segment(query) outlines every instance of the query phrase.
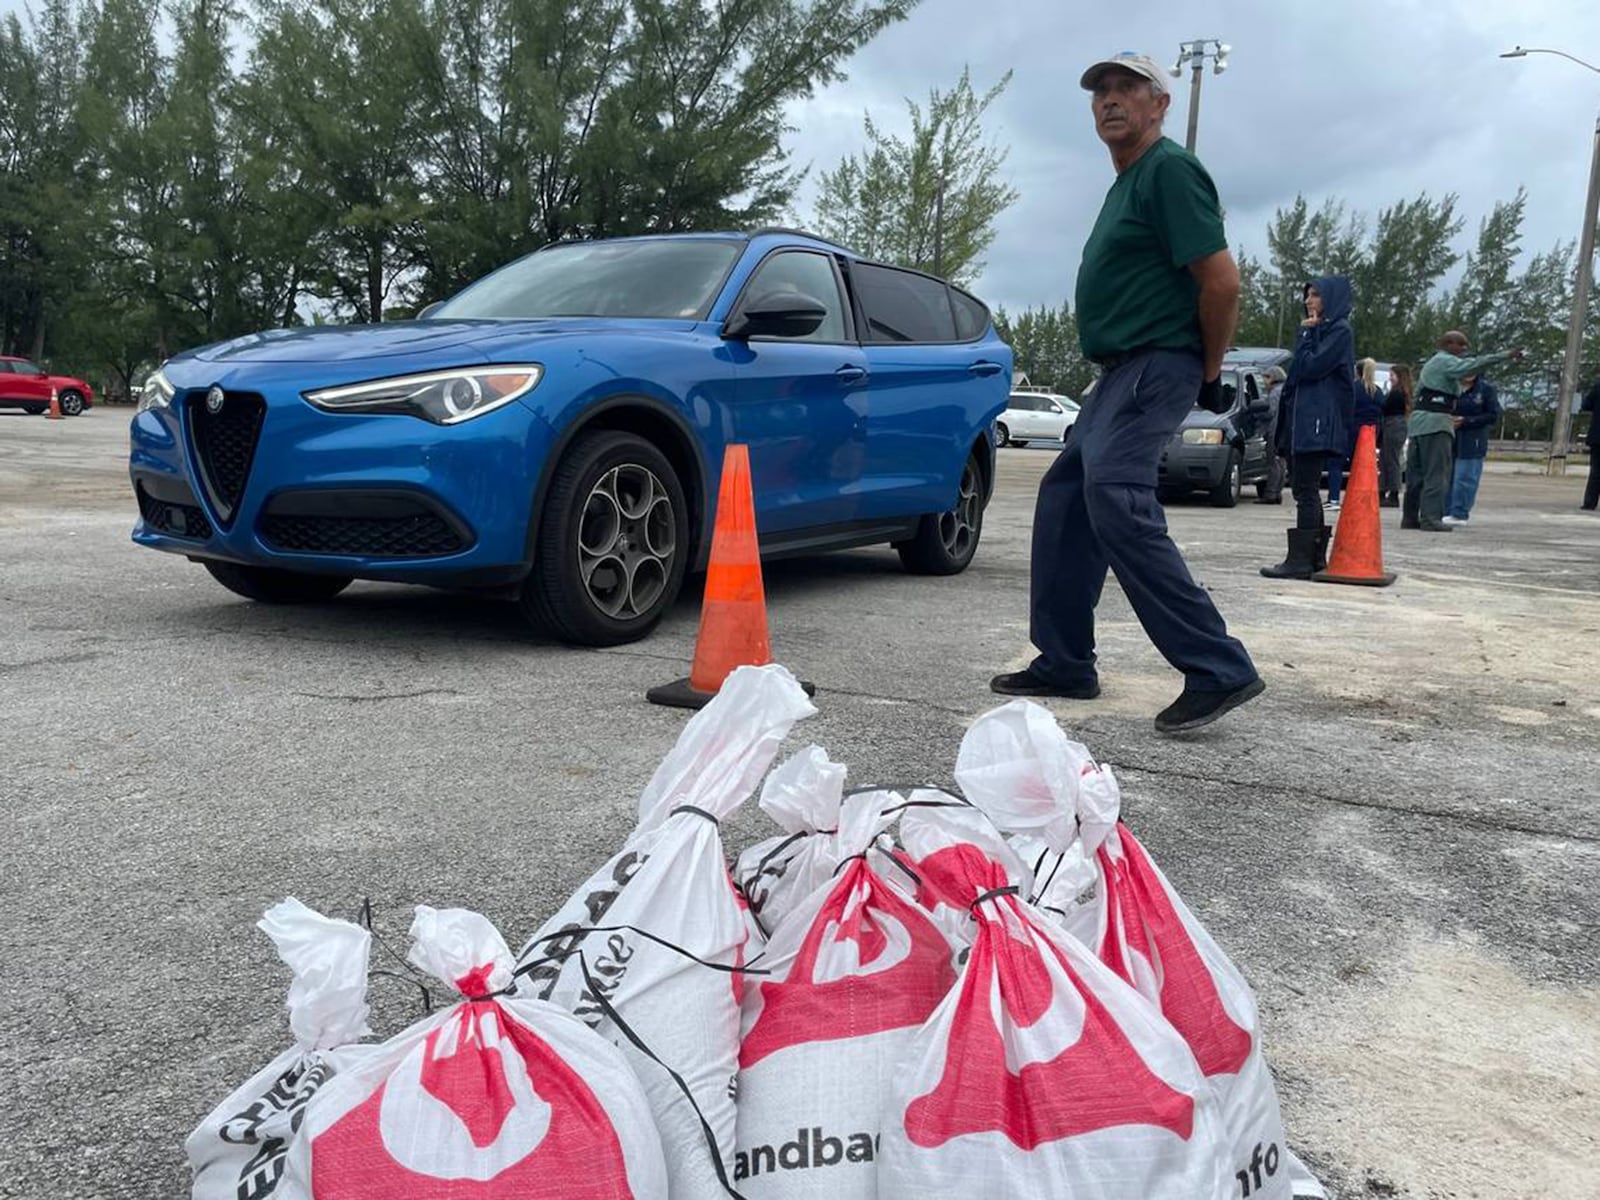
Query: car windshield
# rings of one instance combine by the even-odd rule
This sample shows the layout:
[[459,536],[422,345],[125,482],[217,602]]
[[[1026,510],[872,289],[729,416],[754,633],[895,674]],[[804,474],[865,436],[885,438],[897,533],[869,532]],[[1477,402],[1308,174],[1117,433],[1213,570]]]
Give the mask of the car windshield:
[[743,241],[696,238],[577,243],[552,247],[510,264],[476,283],[429,314],[430,318],[492,318],[509,319],[593,316],[632,318],[703,319],[744,246]]

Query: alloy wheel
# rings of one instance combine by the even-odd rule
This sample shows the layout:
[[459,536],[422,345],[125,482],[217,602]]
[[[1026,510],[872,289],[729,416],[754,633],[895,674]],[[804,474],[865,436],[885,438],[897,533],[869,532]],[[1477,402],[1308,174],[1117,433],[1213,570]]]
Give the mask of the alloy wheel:
[[585,501],[579,526],[577,550],[580,577],[595,608],[613,619],[626,620],[644,615],[657,603],[666,587],[677,550],[676,519],[670,495],[656,474],[642,465],[626,463],[607,471],[596,483]]
[[952,558],[963,558],[978,535],[981,505],[977,472],[973,463],[969,461],[962,474],[958,499],[954,508],[939,516],[939,534],[945,549]]

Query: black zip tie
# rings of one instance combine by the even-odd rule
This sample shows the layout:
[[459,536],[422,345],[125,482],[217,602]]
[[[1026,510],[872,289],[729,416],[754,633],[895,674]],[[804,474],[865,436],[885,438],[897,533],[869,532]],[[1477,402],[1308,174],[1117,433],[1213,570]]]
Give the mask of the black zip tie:
[[911,879],[918,889],[922,888],[923,882],[920,876],[899,857],[904,853],[903,849],[899,854],[888,851],[882,851],[888,859]]
[[699,816],[720,828],[720,819],[709,812],[696,806],[687,804],[676,807],[668,813],[669,817],[683,813],[687,813]]
[[697,1116],[720,1184],[732,1200],[745,1199],[730,1183],[715,1134],[684,1078],[655,1054],[639,1036],[619,1015],[590,973],[587,963],[580,949],[577,953],[580,970],[591,995],[602,1011],[624,1037],[641,1053],[664,1070],[681,1092]]
[[430,1015],[433,1011],[434,997],[432,991],[422,981],[400,973],[378,968],[374,968],[369,971],[369,976],[375,976],[393,979],[416,987],[421,995],[424,1015]]
[[975,917],[979,906],[987,901],[996,899],[1006,896],[1016,896],[1020,891],[1020,887],[1016,885],[1008,885],[1008,886],[992,889],[981,894],[974,899],[969,906],[969,912]]
[[757,863],[754,872],[747,877],[747,886],[752,881],[757,881],[765,874],[776,857],[794,843],[811,835],[808,831],[802,831],[791,835],[784,840]]
[[[372,940],[385,953],[398,962],[405,973],[404,977],[425,990],[429,987],[432,978],[419,971],[410,961],[393,949],[380,935],[373,924],[373,913],[370,897],[363,897],[362,906],[358,915],[358,923],[367,930]],[[369,971],[369,974],[386,972]]]
[[701,966],[731,974],[771,974],[769,970],[713,962],[703,959],[689,951],[643,929],[632,925],[616,925],[571,928],[531,939],[518,955],[518,965],[512,974],[514,979],[530,972],[537,966],[554,961],[565,962],[575,954],[581,954],[581,944],[565,952],[548,955],[544,958],[524,965],[521,961],[535,944],[576,936],[583,939],[592,934],[603,932],[632,932],[677,953]]
[[1038,895],[1042,897],[1050,888],[1064,858],[1064,854],[1059,854],[1043,887],[1038,889]]
[[865,861],[871,848],[870,846],[868,850],[855,854],[851,855],[841,860],[831,876],[836,878],[844,868],[850,863],[857,860]]

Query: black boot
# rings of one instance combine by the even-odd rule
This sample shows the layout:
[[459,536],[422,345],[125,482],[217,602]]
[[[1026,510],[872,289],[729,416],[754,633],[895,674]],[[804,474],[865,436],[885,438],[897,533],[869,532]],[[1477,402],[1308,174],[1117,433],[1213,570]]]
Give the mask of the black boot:
[[1312,558],[1314,571],[1319,572],[1327,569],[1327,550],[1332,537],[1333,530],[1327,526],[1323,526],[1315,531],[1316,536],[1314,545]]
[[1274,579],[1288,579],[1309,580],[1313,572],[1318,537],[1322,530],[1292,528],[1287,531],[1288,552],[1285,561],[1275,566],[1260,568],[1260,574],[1264,577]]
[[1282,497],[1281,492],[1276,494],[1269,493],[1261,496],[1254,500],[1254,503],[1264,505],[1282,505]]

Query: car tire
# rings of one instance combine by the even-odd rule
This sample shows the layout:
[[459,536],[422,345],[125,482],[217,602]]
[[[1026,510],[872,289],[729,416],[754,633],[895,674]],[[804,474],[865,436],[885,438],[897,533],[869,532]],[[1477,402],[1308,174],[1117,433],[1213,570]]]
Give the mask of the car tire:
[[1024,448],[1028,446],[1029,442],[1028,440],[1019,440],[1013,439],[1010,443],[1013,447]]
[[984,512],[983,481],[978,458],[975,452],[968,459],[963,469],[957,502],[954,508],[943,513],[926,515],[921,518],[916,534],[912,538],[895,544],[905,570],[911,574],[944,576],[957,574],[965,570],[974,556],[980,539]]
[[690,543],[687,501],[676,471],[661,451],[639,435],[617,431],[595,431],[579,435],[557,465],[539,520],[532,569],[521,590],[518,602],[524,614],[568,644],[611,647],[648,636],[676,600],[686,572]]
[[1208,493],[1213,507],[1230,508],[1237,506],[1242,493],[1242,458],[1238,450],[1232,450],[1229,456],[1227,468],[1223,481]]
[[274,604],[302,604],[323,602],[332,599],[350,585],[352,578],[347,576],[328,575],[252,566],[204,559],[202,564],[215,580],[234,593],[255,601]]
[[64,416],[79,416],[86,410],[85,399],[82,393],[74,389],[68,389],[59,393],[58,398],[61,411]]
[[997,447],[1005,447],[1011,445],[1009,430],[1007,426],[1002,422],[997,422],[996,427],[996,441]]

